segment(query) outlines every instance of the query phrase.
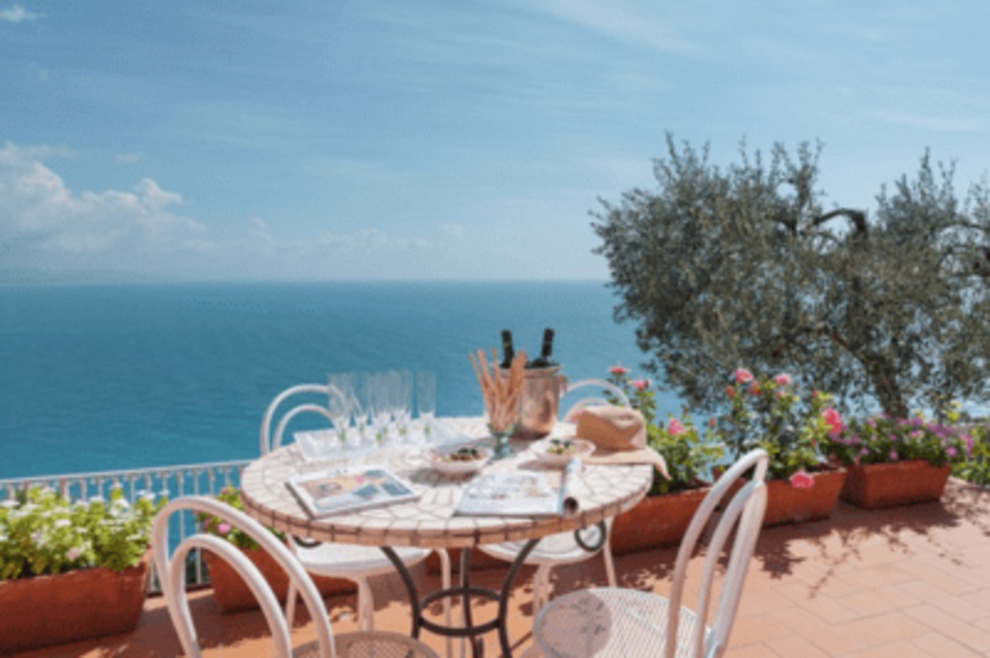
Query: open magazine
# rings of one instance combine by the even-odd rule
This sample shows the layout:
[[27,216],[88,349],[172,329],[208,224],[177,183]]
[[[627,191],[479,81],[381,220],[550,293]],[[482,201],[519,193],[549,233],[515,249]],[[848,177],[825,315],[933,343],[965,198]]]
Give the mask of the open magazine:
[[374,507],[416,500],[420,497],[407,483],[386,469],[375,466],[355,466],[294,476],[286,484],[313,518]]
[[550,487],[543,472],[500,472],[484,474],[470,482],[459,501],[455,510],[458,515],[485,516],[568,516],[578,513],[579,507],[574,489],[581,466],[579,460],[574,459],[564,472],[560,488]]

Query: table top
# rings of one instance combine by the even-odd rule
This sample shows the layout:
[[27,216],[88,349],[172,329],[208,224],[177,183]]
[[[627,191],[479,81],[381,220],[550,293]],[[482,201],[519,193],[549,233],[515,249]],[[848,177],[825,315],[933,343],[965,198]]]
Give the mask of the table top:
[[[653,468],[650,464],[620,465],[585,464],[576,492],[581,511],[571,517],[515,517],[455,515],[454,509],[470,478],[439,474],[431,467],[425,450],[378,451],[361,459],[360,463],[384,466],[411,484],[422,496],[416,501],[338,514],[317,519],[309,516],[285,484],[292,475],[326,470],[335,464],[305,464],[296,445],[292,444],[274,451],[249,465],[241,476],[241,490],[245,511],[264,524],[299,537],[317,540],[375,546],[417,546],[433,548],[452,548],[535,538],[592,525],[630,509],[646,495],[652,482]],[[559,486],[562,470],[544,467],[528,449],[532,441],[512,441],[514,456],[487,464],[483,473],[519,469],[545,471],[550,486]],[[443,419],[457,424],[465,435],[481,439],[486,433],[482,419]]]

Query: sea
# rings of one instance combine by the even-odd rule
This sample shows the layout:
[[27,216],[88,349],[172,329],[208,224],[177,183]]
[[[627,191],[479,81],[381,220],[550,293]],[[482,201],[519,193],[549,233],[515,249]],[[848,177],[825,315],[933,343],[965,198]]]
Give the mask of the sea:
[[[376,372],[397,369],[437,373],[437,415],[481,415],[484,405],[467,355],[478,348],[499,348],[502,329],[513,331],[517,351],[538,352],[544,327],[556,330],[554,356],[569,379],[608,378],[608,367],[619,362],[639,374],[648,357],[635,344],[634,325],[614,321],[615,293],[602,282],[351,282],[343,283],[243,283],[108,285],[63,285],[0,287],[0,479],[257,458],[260,420],[269,402],[282,390],[298,383],[324,383],[333,372]],[[682,403],[673,393],[658,393],[660,414],[679,412]]]

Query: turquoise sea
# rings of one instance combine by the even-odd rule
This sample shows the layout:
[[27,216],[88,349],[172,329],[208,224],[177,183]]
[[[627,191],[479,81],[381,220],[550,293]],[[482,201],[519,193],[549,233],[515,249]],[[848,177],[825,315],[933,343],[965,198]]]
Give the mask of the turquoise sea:
[[[50,286],[0,288],[0,478],[84,472],[257,457],[259,421],[269,401],[285,387],[304,382],[324,382],[328,373],[338,371],[376,371],[401,368],[437,372],[437,412],[442,415],[481,414],[481,398],[466,355],[479,347],[499,347],[502,328],[513,330],[517,349],[537,351],[544,326],[556,329],[555,355],[570,379],[607,376],[607,367],[617,361],[634,368],[647,359],[635,346],[633,325],[614,323],[612,311],[617,299],[603,283],[349,283]],[[681,404],[673,395],[661,397],[661,412],[676,412]]]

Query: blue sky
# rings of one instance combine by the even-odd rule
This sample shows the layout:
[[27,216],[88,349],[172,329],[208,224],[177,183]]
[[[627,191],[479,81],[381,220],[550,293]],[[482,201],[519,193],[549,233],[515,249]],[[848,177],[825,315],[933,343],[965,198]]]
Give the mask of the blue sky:
[[616,201],[624,190],[652,184],[651,160],[663,153],[665,131],[698,145],[710,140],[715,162],[728,163],[743,137],[753,149],[821,139],[825,203],[870,208],[881,184],[913,171],[926,146],[937,160],[957,160],[960,191],[990,169],[989,2],[833,1],[825,2],[510,0],[484,2],[394,1],[145,3],[141,2],[0,0],[0,273],[6,278],[58,276],[144,280],[263,279],[607,279],[588,214],[600,197]]

